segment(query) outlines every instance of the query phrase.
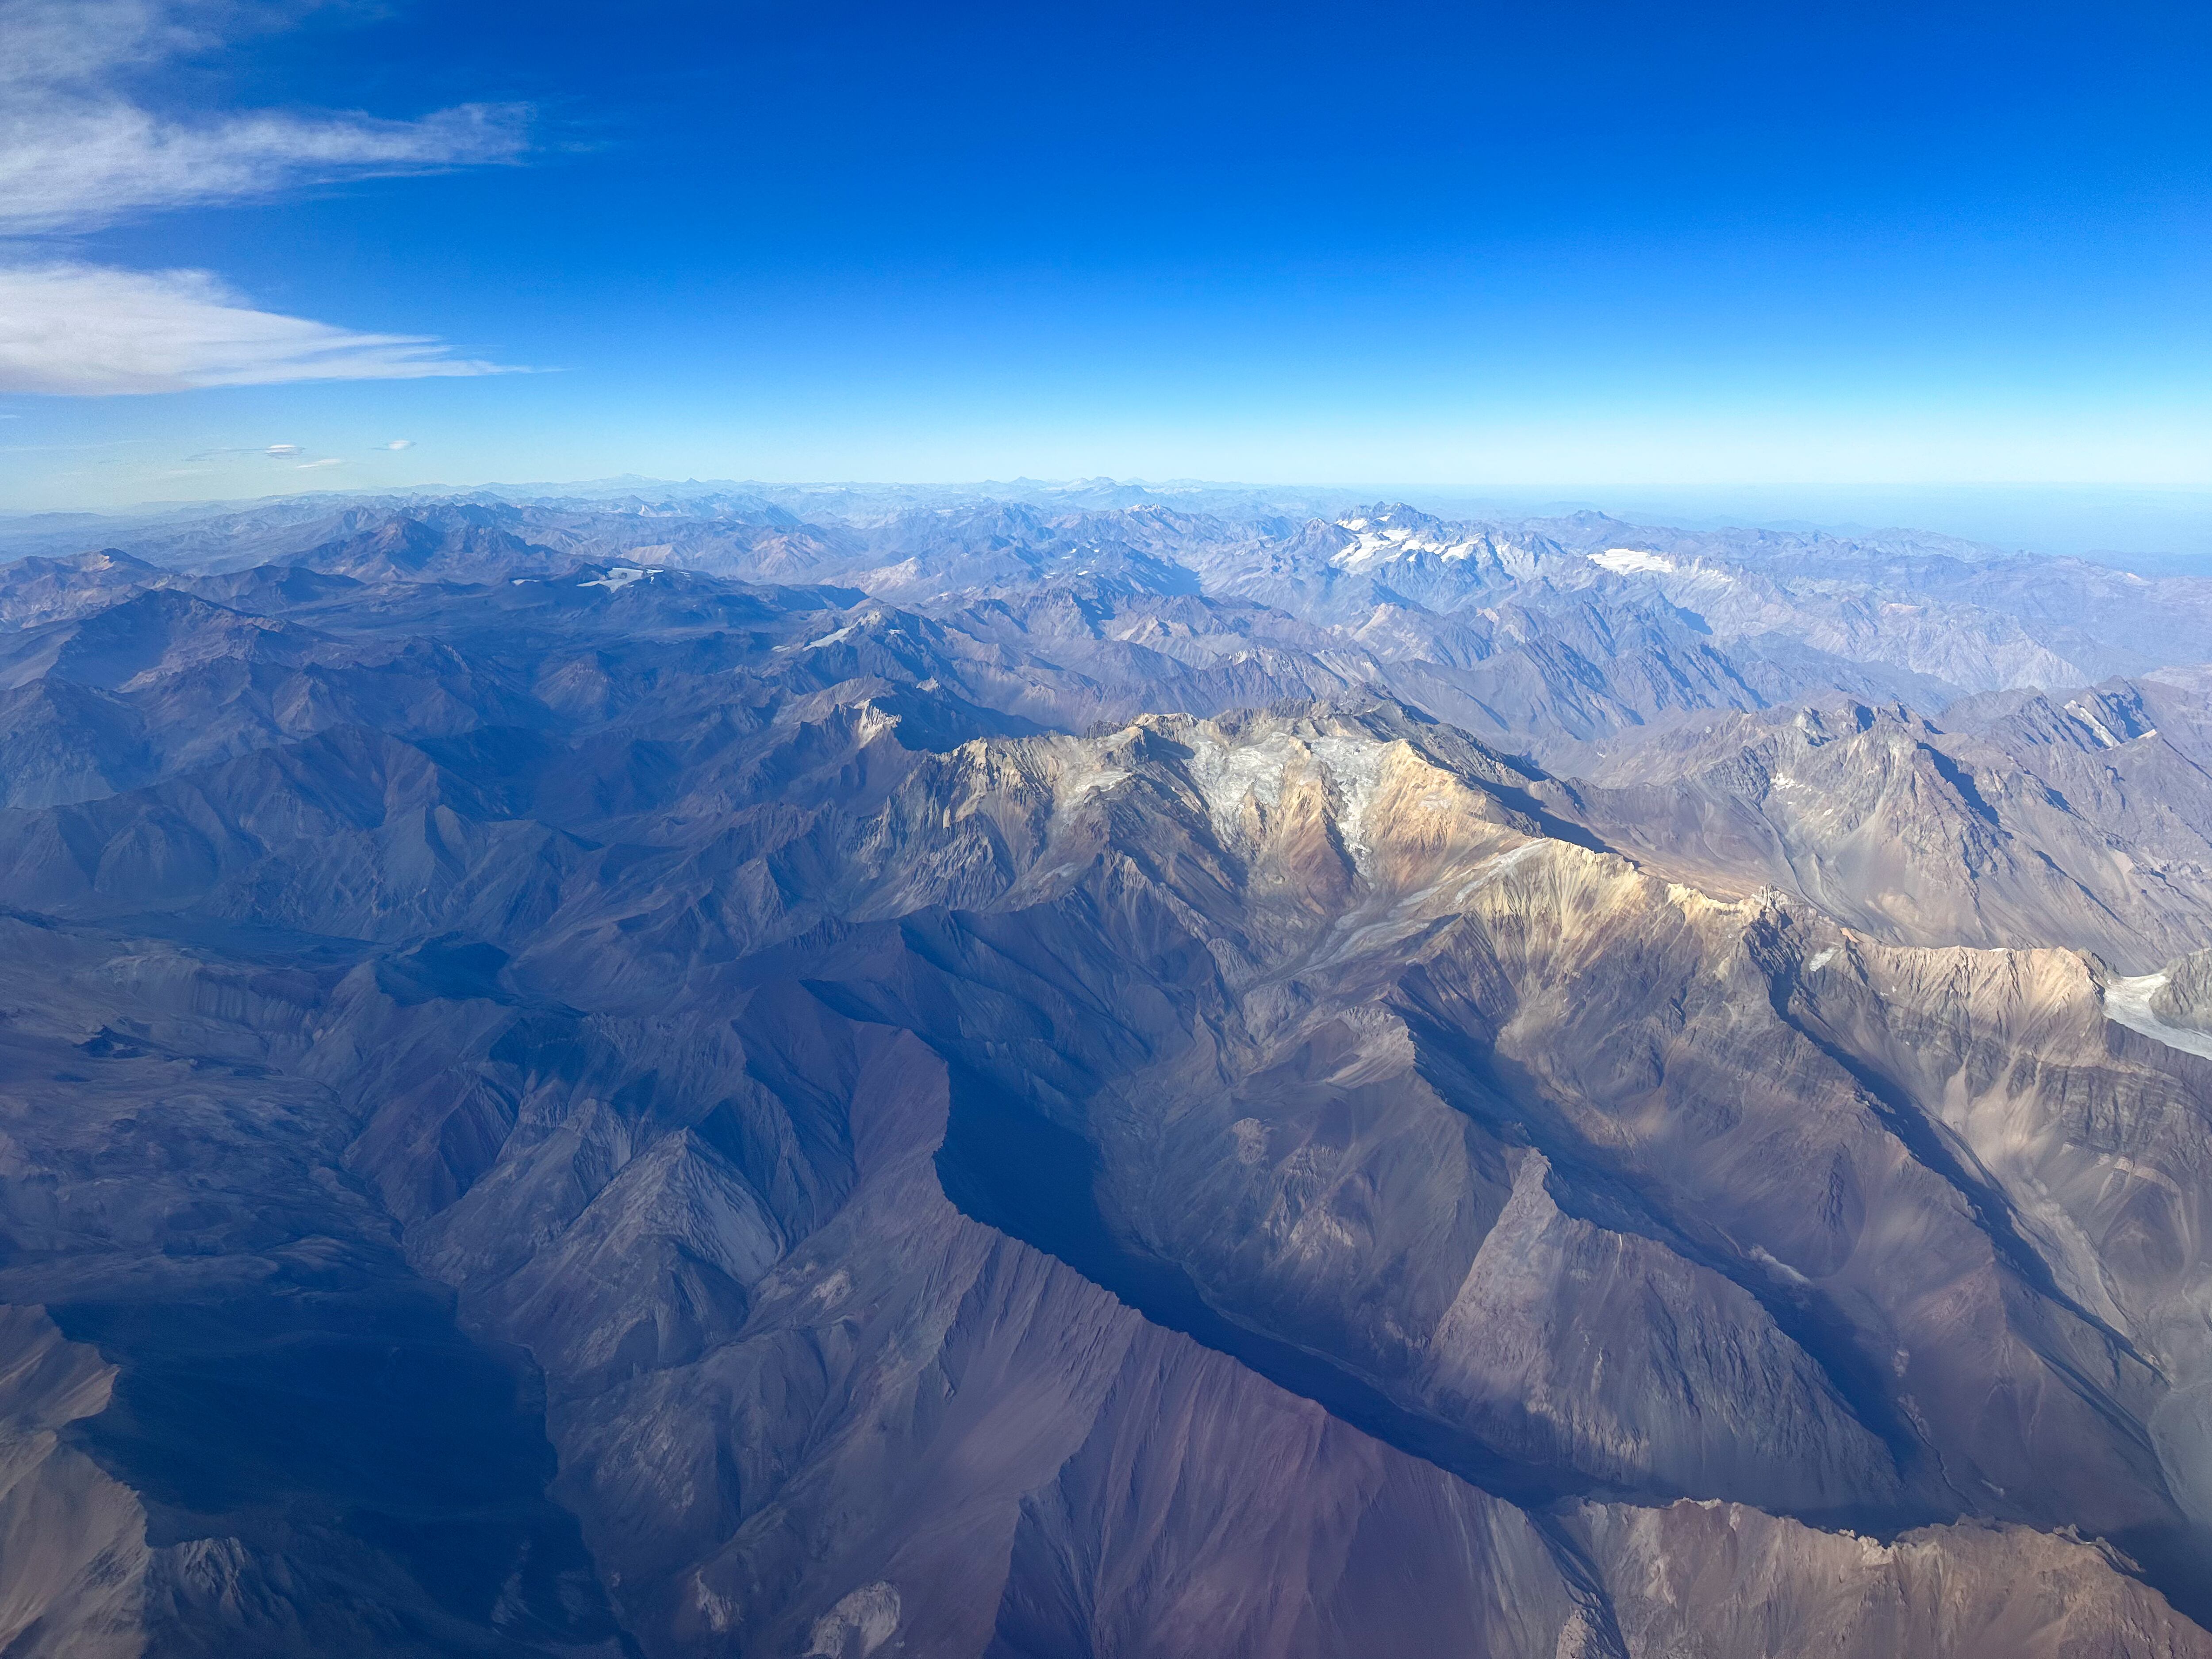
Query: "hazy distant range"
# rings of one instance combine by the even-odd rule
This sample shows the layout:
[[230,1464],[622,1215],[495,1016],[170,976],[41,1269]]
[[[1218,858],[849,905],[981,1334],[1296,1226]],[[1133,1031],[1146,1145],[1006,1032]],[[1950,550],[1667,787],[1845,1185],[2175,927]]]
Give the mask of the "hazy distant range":
[[1699,529],[1726,526],[1794,531],[1820,530],[1846,536],[1882,527],[1911,526],[2025,551],[2084,557],[2153,571],[2179,571],[2212,558],[2212,490],[2064,483],[2041,485],[1995,483],[1902,485],[1602,486],[1487,492],[1403,487],[1394,493],[1431,512],[1457,513],[1480,505],[1542,517],[1590,507],[1632,520],[1654,520]]
[[[940,485],[839,484],[818,488],[908,502],[935,494],[950,501],[983,495],[1039,501],[1107,490],[1136,498],[1171,492],[1199,496],[1215,511],[1234,498],[1279,501],[1282,508],[1324,513],[1375,500],[1397,500],[1446,518],[1552,517],[1584,510],[1697,530],[1730,526],[1855,536],[1877,529],[1910,526],[2016,550],[2081,557],[2155,574],[2193,572],[2212,559],[2212,489],[2087,483],[1800,484],[1580,484],[1494,486],[1396,483],[1245,485],[1176,479],[1165,484],[1097,478],[1057,483],[1021,477],[1009,482]],[[519,498],[667,489],[672,481],[626,476],[586,483],[421,484],[371,494],[486,494]],[[245,501],[146,503],[137,513],[166,517],[235,509]],[[40,520],[57,529],[66,518],[129,520],[138,514],[25,514],[0,511],[0,522]],[[727,481],[691,482],[694,488],[731,488]],[[33,550],[9,545],[0,557]]]

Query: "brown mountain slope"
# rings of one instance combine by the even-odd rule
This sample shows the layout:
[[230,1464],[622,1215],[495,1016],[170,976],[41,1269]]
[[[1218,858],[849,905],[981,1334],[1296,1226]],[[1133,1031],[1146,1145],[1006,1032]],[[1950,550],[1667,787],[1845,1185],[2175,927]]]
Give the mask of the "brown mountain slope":
[[[2069,752],[2025,705],[1963,737],[1877,710],[1745,726],[1587,787],[1563,785],[1387,702],[1114,720],[1080,737],[1036,717],[1079,702],[1087,672],[886,605],[659,576],[438,592],[419,581],[314,597],[316,642],[433,637],[398,673],[449,688],[451,720],[404,696],[100,796],[0,814],[0,1291],[3,1540],[0,1638],[27,1652],[925,1656],[1336,1655],[2212,1655],[2212,1266],[2203,1258],[2212,1073],[2189,1023],[2199,974],[2121,933],[2191,928],[2184,764],[2112,726]],[[1963,869],[1945,909],[1911,884]]]

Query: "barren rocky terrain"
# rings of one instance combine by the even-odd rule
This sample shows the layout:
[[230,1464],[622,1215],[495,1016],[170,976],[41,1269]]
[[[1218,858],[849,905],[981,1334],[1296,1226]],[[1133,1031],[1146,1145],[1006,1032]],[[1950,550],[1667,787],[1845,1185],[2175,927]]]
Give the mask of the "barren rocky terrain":
[[0,1652],[13,1656],[588,1655],[1008,1659],[1480,1655],[1547,1659],[2212,1656],[2212,585],[1920,538],[1675,532],[1597,519],[1456,525],[1389,504],[1305,514],[1260,501],[915,501],[771,490],[273,504],[222,517],[12,527],[0,602]]

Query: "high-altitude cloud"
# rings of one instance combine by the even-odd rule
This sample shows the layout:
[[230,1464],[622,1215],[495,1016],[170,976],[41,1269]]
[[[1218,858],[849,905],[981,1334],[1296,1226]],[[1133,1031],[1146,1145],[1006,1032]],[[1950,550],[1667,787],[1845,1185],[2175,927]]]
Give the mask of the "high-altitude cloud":
[[[297,15],[242,0],[0,0],[0,235],[35,238],[88,228],[149,211],[261,199],[296,185],[516,159],[524,147],[526,111],[511,106],[466,105],[405,122],[355,113],[167,110],[155,106],[142,85],[161,65]],[[0,267],[0,391],[86,394],[158,392],[198,386],[347,378],[404,378],[487,373],[494,366],[453,358],[434,338],[371,334],[256,310],[206,272],[123,272],[62,259]]]
[[405,379],[497,373],[495,365],[454,358],[434,338],[355,331],[312,320],[255,310],[204,271],[137,272],[84,264],[0,267],[0,392],[90,395],[171,392],[202,387],[348,379]]
[[514,106],[466,105],[405,122],[355,113],[159,111],[141,93],[147,72],[179,56],[218,48],[233,36],[287,21],[288,13],[232,0],[0,0],[0,234],[41,233],[94,226],[138,211],[258,198],[302,183],[513,160],[523,150],[527,111]]
[[375,121],[362,116],[316,121],[288,116],[253,115],[199,128],[173,125],[128,106],[108,105],[53,112],[45,119],[26,119],[15,112],[0,123],[0,232],[47,232],[99,225],[135,211],[246,200],[273,194],[287,186],[346,176],[418,171],[436,167],[510,159],[520,147],[519,122],[511,112],[482,106],[454,109],[414,122]]

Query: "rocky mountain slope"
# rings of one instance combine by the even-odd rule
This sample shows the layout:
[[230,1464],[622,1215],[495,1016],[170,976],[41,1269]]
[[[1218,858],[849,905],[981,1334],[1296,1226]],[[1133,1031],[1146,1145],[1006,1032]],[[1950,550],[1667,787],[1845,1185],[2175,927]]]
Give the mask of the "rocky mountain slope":
[[1276,1656],[2212,1656],[2212,887],[2203,598],[2169,580],[2149,630],[2118,574],[1936,543],[1639,532],[1609,521],[1464,526],[1383,507],[1316,520],[1158,503],[958,501],[807,515],[762,498],[275,507],[114,551],[40,554],[0,580],[0,1650],[11,1655]]

